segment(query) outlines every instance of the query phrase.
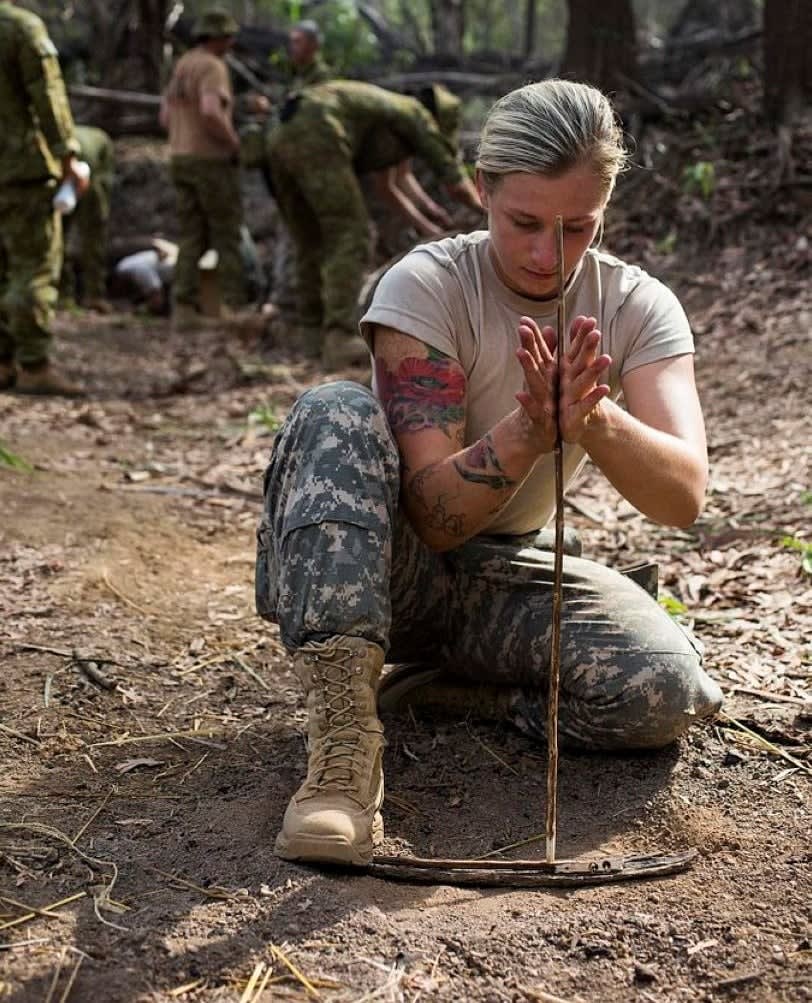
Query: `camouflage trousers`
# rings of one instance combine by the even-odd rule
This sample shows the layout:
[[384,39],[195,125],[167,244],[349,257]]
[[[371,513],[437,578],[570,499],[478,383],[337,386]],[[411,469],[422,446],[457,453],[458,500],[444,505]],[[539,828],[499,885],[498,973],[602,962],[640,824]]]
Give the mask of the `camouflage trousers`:
[[178,303],[195,307],[198,303],[199,291],[198,260],[211,247],[219,254],[218,273],[221,300],[229,306],[238,307],[245,303],[245,288],[240,229],[242,222],[241,193],[239,168],[228,161],[191,156],[174,156],[170,163],[171,176],[175,188],[180,229],[178,257],[174,278],[174,299]]
[[15,359],[19,364],[34,365],[47,359],[51,342],[50,326],[58,296],[58,283],[62,260],[62,228],[60,215],[53,210],[52,201],[56,187],[53,181],[45,179],[41,183],[0,188],[0,361]]
[[[282,640],[289,649],[336,634],[364,637],[384,647],[389,662],[421,661],[441,666],[458,677],[512,688],[513,722],[531,736],[544,738],[551,627],[553,553],[533,547],[532,537],[476,537],[453,550],[436,554],[422,543],[398,511],[399,456],[381,407],[370,391],[351,382],[338,382],[310,390],[298,400],[277,438],[264,481],[264,513],[258,529],[256,596],[259,615],[279,624]],[[694,722],[715,712],[721,704],[721,690],[702,669],[699,643],[670,618],[644,589],[618,571],[579,557],[565,557],[559,716],[562,741],[582,747],[606,749],[660,747],[673,740]]]

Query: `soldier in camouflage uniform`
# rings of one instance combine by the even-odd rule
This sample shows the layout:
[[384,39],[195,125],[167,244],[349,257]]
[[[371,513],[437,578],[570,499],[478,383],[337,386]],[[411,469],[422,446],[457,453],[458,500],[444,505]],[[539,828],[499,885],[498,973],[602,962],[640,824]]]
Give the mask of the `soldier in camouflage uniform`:
[[59,183],[70,176],[80,191],[86,183],[74,173],[78,144],[56,50],[41,19],[6,0],[0,0],[0,229],[0,389],[15,388],[17,392],[74,395],[84,391],[57,371],[49,359],[52,338],[50,325],[58,295],[58,283],[62,260],[62,220],[51,203]]
[[287,101],[280,113],[281,124],[269,133],[267,152],[278,208],[293,238],[296,249],[300,322],[307,333],[305,341],[321,346],[322,361],[327,368],[368,364],[368,350],[356,333],[357,299],[369,253],[369,221],[354,163],[369,136],[380,128],[395,134],[408,152],[423,157],[452,196],[468,205],[479,207],[478,197],[454,149],[438,127],[430,112],[416,99],[357,81],[342,80],[309,87]]
[[239,25],[227,11],[214,8],[206,12],[194,25],[195,46],[183,55],[176,65],[162,100],[160,121],[170,133],[170,171],[176,192],[178,214],[181,230],[174,288],[175,321],[178,326],[195,323],[199,300],[198,260],[211,247],[219,253],[218,276],[221,299],[233,311],[246,302],[240,247],[240,229],[242,217],[239,163],[240,141],[232,123],[233,91],[224,57],[233,45]]
[[[275,852],[288,859],[365,864],[382,836],[383,731],[377,708],[398,710],[410,700],[476,710],[511,721],[532,737],[545,739],[554,557],[540,531],[555,511],[554,445],[560,432],[566,484],[590,457],[628,501],[658,523],[687,526],[700,512],[708,475],[704,428],[693,376],[693,343],[685,314],[673,294],[645,272],[591,247],[626,155],[609,100],[588,85],[549,80],[508,94],[494,106],[484,126],[476,182],[489,216],[489,229],[419,246],[386,273],[360,326],[375,355],[376,392],[347,381],[316,387],[299,398],[275,442],[264,485],[265,509],[258,531],[256,584],[258,612],[276,623],[307,695],[308,775],[287,808]],[[663,747],[721,705],[721,690],[702,668],[700,646],[631,577],[581,557],[571,544],[564,563],[559,721],[563,742],[591,750]],[[556,352],[557,264],[555,220],[563,217],[568,339]],[[386,676],[378,690],[384,661],[413,663]]]
[[335,75],[330,67],[324,60],[321,54],[321,32],[316,22],[311,20],[302,20],[290,28],[288,39],[288,51],[293,74],[290,86],[290,91],[297,91],[308,86],[327,82]]
[[[82,278],[82,304],[88,308],[104,313],[109,312],[110,306],[106,299],[106,266],[107,230],[110,211],[110,199],[114,178],[115,160],[114,145],[110,136],[100,128],[77,124],[76,135],[79,142],[81,159],[88,163],[91,171],[89,186],[73,213],[65,217],[63,223],[65,248],[69,247],[71,231],[78,231],[79,246],[78,263]],[[60,288],[62,298],[75,298],[75,263],[66,252]]]

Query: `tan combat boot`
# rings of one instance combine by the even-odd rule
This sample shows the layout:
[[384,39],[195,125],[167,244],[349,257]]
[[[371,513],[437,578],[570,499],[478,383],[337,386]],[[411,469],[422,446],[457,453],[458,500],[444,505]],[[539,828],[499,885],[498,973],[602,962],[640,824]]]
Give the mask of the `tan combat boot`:
[[21,394],[36,395],[50,395],[70,397],[82,397],[86,395],[86,390],[80,385],[75,383],[55,369],[48,361],[32,366],[19,366],[16,374],[15,391]]
[[371,364],[371,356],[368,346],[359,335],[349,334],[340,330],[328,330],[324,337],[321,354],[322,363],[327,370],[336,370],[350,367],[363,366],[369,368]]
[[385,653],[377,644],[355,637],[336,635],[323,642],[308,642],[294,653],[294,668],[306,691],[308,716],[308,775],[289,803],[275,847],[276,855],[286,859],[362,866],[370,862],[374,846],[383,840],[383,821],[380,812],[384,794],[382,755],[384,746],[383,729],[376,712],[376,691]]

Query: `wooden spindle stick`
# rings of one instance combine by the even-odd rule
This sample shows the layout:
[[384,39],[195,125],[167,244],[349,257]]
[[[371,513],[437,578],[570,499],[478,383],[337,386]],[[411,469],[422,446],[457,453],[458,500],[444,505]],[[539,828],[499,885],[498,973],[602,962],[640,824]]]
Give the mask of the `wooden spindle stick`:
[[557,263],[557,357],[559,364],[555,377],[556,411],[557,419],[554,451],[555,467],[555,538],[550,661],[549,674],[547,729],[548,753],[546,833],[546,862],[555,862],[557,826],[558,725],[561,634],[561,613],[563,598],[563,553],[564,531],[563,480],[563,448],[560,428],[560,361],[566,349],[564,286],[563,223],[560,214],[555,221],[555,232]]

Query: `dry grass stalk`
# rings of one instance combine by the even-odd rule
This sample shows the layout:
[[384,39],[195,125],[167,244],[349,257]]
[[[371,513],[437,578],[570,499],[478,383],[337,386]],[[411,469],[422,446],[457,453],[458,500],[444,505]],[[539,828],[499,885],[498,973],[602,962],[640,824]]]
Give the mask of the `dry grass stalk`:
[[29,912],[10,921],[0,924],[0,931],[15,927],[25,923],[42,915],[50,916],[52,911],[85,897],[87,893],[83,891],[36,910]]
[[201,978],[177,987],[169,991],[168,995],[173,998],[177,998],[186,994],[187,993],[204,986],[206,982],[205,978]]
[[483,741],[468,727],[468,733],[494,760],[498,762],[516,776],[520,776],[520,773],[493,750]]
[[504,846],[493,850],[473,859],[479,859],[483,860],[492,857],[500,855],[508,851],[539,842],[546,839],[546,833],[542,833],[530,837]]
[[240,1003],[250,1003],[257,999],[258,994],[255,994],[255,990],[260,977],[266,966],[264,962],[260,961],[256,965],[240,998]]
[[47,908],[43,909],[28,905],[8,896],[0,895],[0,902],[4,902],[17,908],[22,910],[26,913],[31,912],[37,915],[62,920],[66,918],[58,914],[48,910]]
[[130,599],[113,584],[110,578],[108,569],[104,569],[102,576],[102,580],[107,587],[115,596],[138,612],[147,617],[155,615],[142,607]]
[[211,730],[169,732],[136,736],[125,735],[118,738],[90,744],[90,749],[113,746],[119,746],[150,741],[170,741],[181,738],[194,739],[202,736],[213,737],[216,733]]
[[117,791],[114,786],[108,793],[102,802],[90,816],[71,840],[71,844],[75,846],[77,842],[92,823],[106,806],[112,796]]
[[95,868],[110,868],[111,876],[107,884],[98,886],[98,892],[93,896],[94,910],[96,917],[102,924],[121,931],[128,932],[126,928],[113,923],[101,916],[99,909],[108,905],[109,897],[118,878],[118,867],[114,861],[105,861],[90,856],[79,849],[68,836],[56,828],[38,823],[0,823],[0,830],[35,832],[63,843],[86,863],[91,865]]
[[153,867],[146,868],[154,872],[176,884],[196,891],[206,897],[221,900],[232,900],[238,898],[236,894],[218,886],[212,886],[208,888],[201,886],[180,877]]
[[321,999],[320,995],[315,987],[307,978],[287,957],[281,949],[272,944],[270,946],[273,956],[284,965],[304,988],[309,996],[315,999]]
[[754,744],[782,758],[807,774],[812,774],[812,768],[794,757],[778,746],[768,740],[736,719],[721,711],[718,716],[732,725],[750,738]]
[[239,656],[232,656],[232,660],[263,688],[267,691],[271,690],[271,686],[261,677]]

